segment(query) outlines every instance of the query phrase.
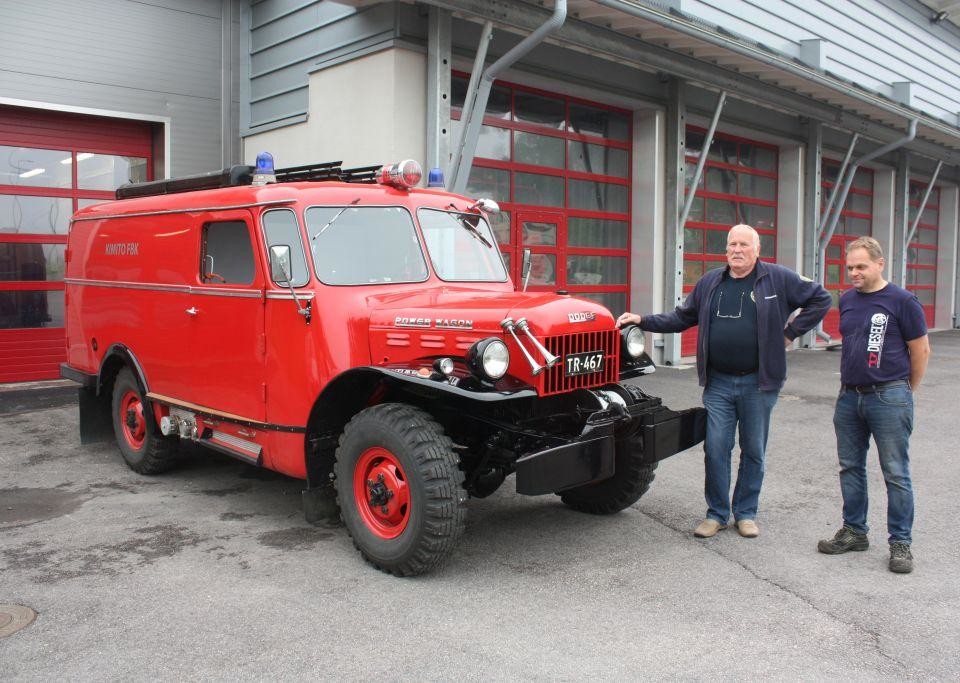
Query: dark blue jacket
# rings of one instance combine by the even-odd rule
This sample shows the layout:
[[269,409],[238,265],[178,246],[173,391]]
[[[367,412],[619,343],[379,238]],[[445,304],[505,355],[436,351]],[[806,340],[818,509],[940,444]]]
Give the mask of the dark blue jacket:
[[[831,296],[820,284],[803,278],[788,268],[775,264],[757,261],[754,297],[756,302],[759,355],[759,389],[764,390],[780,390],[786,378],[786,354],[783,337],[792,340],[809,331],[823,319],[831,305]],[[700,385],[706,386],[711,313],[710,306],[714,292],[729,267],[708,271],[696,284],[684,303],[671,312],[642,317],[640,327],[645,331],[677,333],[699,324],[699,336],[697,350],[697,363]],[[802,309],[793,321],[789,320],[791,313],[798,308]]]

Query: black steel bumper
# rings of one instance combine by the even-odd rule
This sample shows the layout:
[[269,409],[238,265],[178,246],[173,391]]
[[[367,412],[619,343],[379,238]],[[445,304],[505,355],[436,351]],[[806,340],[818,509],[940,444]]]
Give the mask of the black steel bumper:
[[618,407],[598,412],[590,417],[578,438],[566,444],[523,456],[516,463],[516,492],[527,495],[538,495],[557,492],[607,479],[615,474],[615,457],[617,450],[625,448],[644,463],[652,464],[701,443],[705,439],[706,413],[702,407],[677,412],[661,406],[638,405],[626,408]]

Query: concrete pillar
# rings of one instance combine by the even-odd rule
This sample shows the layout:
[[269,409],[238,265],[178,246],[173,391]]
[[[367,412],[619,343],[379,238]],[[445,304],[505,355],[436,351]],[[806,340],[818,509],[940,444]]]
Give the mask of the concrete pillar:
[[[801,244],[802,274],[813,279],[817,278],[817,260],[822,198],[822,148],[823,128],[820,122],[810,120],[807,124],[807,142],[802,151],[802,168],[803,188],[800,219],[802,227],[798,236]],[[800,343],[803,348],[815,347],[817,339],[814,332],[809,332],[801,338]]]
[[872,210],[873,216],[871,228],[871,234],[880,244],[886,257],[888,265],[885,277],[890,278],[893,261],[891,257],[893,253],[896,196],[895,195],[896,172],[892,169],[875,169],[874,174],[874,182]]
[[[666,132],[664,206],[665,233],[664,248],[664,283],[663,310],[671,310],[683,301],[683,230],[679,223],[684,197],[686,116],[685,97],[686,83],[679,79],[672,79],[668,86],[666,118]],[[678,364],[681,357],[681,334],[672,334],[664,336],[663,359],[664,364]]]
[[424,173],[428,174],[431,168],[441,168],[445,177],[449,174],[450,142],[451,135],[450,118],[451,62],[451,15],[449,11],[431,5],[429,9],[426,84],[426,157],[424,161]]
[[[643,314],[663,311],[664,279],[659,275],[664,272],[665,250],[665,192],[666,114],[661,110],[636,111],[633,120],[634,135],[632,153],[634,176],[632,195],[630,310]],[[648,333],[647,350],[655,363],[663,364],[663,339],[659,333]]]
[[804,178],[803,171],[803,148],[799,146],[781,146],[779,150],[777,226],[777,248],[776,259],[778,263],[809,277],[814,277],[814,272],[804,272],[803,265],[804,247],[803,200],[804,196],[803,191]]
[[904,240],[908,230],[909,203],[910,159],[908,152],[902,151],[898,153],[898,163],[895,176],[894,199],[894,221],[891,242],[889,246],[889,250],[885,249],[887,256],[887,279],[899,285],[904,287],[906,270],[905,263],[905,247]]

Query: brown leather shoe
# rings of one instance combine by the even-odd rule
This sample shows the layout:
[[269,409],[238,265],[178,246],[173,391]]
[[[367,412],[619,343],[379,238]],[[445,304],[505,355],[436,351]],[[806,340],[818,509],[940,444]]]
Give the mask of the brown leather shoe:
[[747,538],[755,538],[759,536],[759,528],[755,521],[751,519],[741,520],[735,522],[740,535]]
[[713,519],[708,518],[701,522],[694,531],[694,535],[699,538],[708,538],[712,537],[722,530],[727,528],[726,526]]

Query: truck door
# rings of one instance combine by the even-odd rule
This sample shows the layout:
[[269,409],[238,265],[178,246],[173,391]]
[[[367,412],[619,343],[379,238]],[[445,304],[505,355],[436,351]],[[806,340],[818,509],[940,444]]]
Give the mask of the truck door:
[[254,245],[252,215],[246,210],[217,211],[203,218],[197,264],[198,285],[192,287],[185,313],[190,319],[190,343],[188,347],[191,354],[189,376],[184,378],[183,400],[217,411],[260,422],[265,420],[264,360],[263,347],[264,319],[264,273]]

